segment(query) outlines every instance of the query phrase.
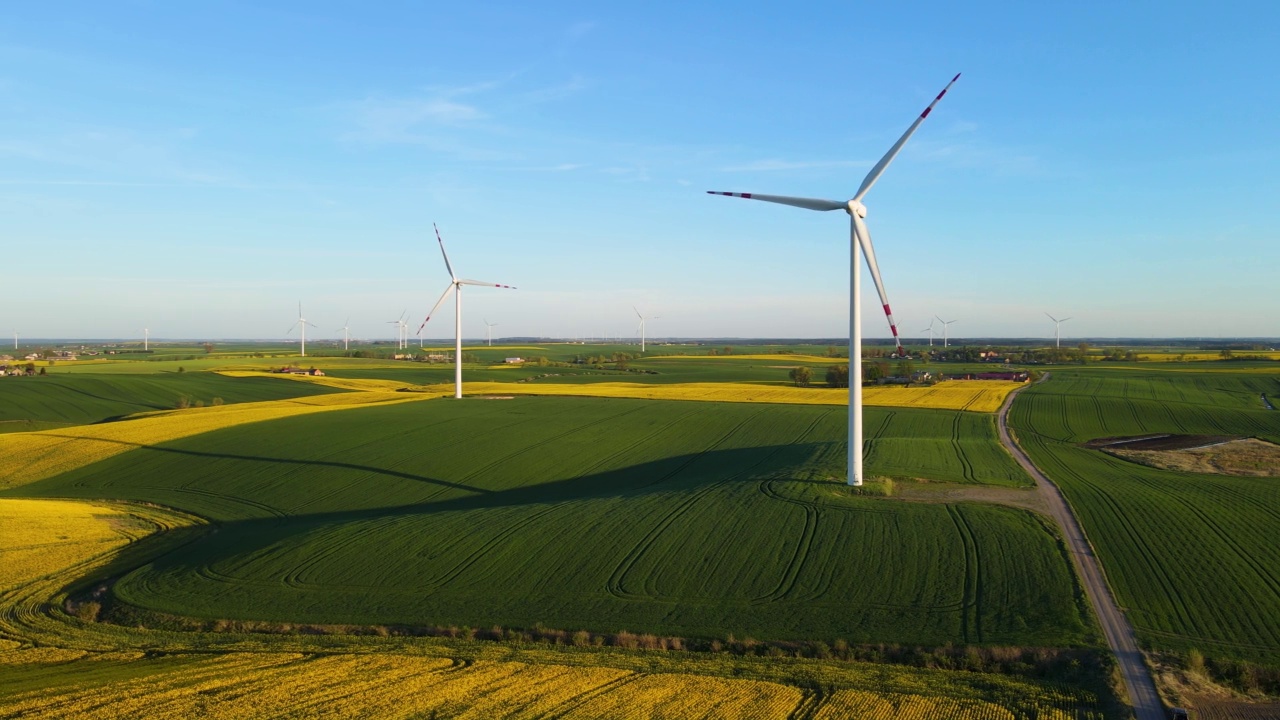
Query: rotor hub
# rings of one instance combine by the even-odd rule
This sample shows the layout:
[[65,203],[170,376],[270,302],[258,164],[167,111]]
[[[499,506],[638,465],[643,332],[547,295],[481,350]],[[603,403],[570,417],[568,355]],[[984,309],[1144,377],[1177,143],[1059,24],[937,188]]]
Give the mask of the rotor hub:
[[860,201],[850,200],[847,204],[847,212],[852,215],[856,215],[860,218],[865,218],[867,215],[867,209]]

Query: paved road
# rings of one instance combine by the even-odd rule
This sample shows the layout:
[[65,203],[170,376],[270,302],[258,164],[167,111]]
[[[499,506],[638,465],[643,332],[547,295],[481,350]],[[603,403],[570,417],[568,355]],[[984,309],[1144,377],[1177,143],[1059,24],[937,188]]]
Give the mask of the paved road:
[[1031,461],[1010,435],[1007,426],[1007,413],[1018,390],[1007,397],[997,416],[1000,440],[1018,462],[1035,481],[1053,516],[1061,529],[1077,572],[1109,645],[1118,661],[1136,720],[1165,720],[1168,716],[1158,695],[1151,675],[1141,656],[1133,630],[1117,605],[1104,578],[1100,564],[1070,508],[1060,491]]

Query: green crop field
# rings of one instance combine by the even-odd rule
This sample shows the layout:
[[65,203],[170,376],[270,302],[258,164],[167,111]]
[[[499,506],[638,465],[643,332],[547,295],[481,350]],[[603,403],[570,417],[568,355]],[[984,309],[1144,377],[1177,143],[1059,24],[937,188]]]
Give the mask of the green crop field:
[[1094,438],[1161,433],[1253,436],[1280,443],[1280,412],[1265,409],[1259,396],[1280,394],[1280,372],[1168,372],[1142,367],[1133,369],[1056,369],[1050,380],[1026,390],[1014,404],[1010,423],[1035,462],[1063,489],[1099,553],[1113,589],[1145,643],[1151,646],[1275,662],[1280,660],[1280,568],[1280,484],[1275,479],[1192,474],[1154,469],[1079,446]]
[[[843,408],[562,398],[527,398],[510,400],[426,401],[254,423],[136,450],[7,494],[145,500],[189,511],[216,520],[219,530],[122,578],[114,591],[135,606],[179,615],[278,621],[533,626],[705,636],[733,633],[765,639],[829,639],[930,644],[969,643],[1070,646],[1092,641],[1080,598],[1061,549],[1045,522],[1027,511],[973,503],[927,504],[848,496],[840,482],[827,478],[843,467],[845,415]],[[1027,481],[996,445],[989,416],[949,411],[869,410],[870,473],[905,473],[941,480],[1018,485]]]
[[138,375],[52,374],[34,377],[0,378],[0,432],[16,432],[92,423],[140,412],[173,409],[180,399],[208,404],[219,398],[226,403],[274,400],[333,392],[330,388],[310,384],[284,382],[269,378],[231,378],[211,373],[190,372]]

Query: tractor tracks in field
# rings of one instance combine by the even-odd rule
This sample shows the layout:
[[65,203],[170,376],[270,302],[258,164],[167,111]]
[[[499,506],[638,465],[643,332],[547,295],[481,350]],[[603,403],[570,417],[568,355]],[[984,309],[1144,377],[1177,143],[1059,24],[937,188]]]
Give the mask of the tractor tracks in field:
[[[997,414],[998,433],[1001,442],[1019,464],[1035,481],[1063,535],[1063,539],[1076,571],[1120,670],[1136,720],[1164,720],[1165,712],[1150,672],[1139,649],[1133,628],[1118,606],[1107,582],[1099,560],[1060,489],[1043,473],[1039,470],[1010,434],[1007,422],[1008,412],[1015,398],[1026,386],[1010,393]],[[1040,382],[1049,379],[1047,373]]]

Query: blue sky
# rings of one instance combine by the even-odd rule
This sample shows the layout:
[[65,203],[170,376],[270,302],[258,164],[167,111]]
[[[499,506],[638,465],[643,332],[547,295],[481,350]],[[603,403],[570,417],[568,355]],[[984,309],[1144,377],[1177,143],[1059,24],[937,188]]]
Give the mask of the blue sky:
[[[392,320],[408,309],[415,329],[448,280],[430,230],[438,222],[460,275],[519,286],[516,292],[476,289],[465,295],[464,335],[481,337],[486,316],[500,335],[635,335],[634,304],[652,316],[650,335],[840,337],[847,329],[848,218],[704,194],[714,189],[847,199],[869,169],[956,71],[964,74],[865,200],[879,261],[903,334],[916,336],[934,314],[956,319],[953,336],[1047,336],[1054,328],[1043,312],[1070,317],[1063,336],[1280,336],[1280,235],[1274,228],[1280,190],[1280,4],[1252,3],[895,4],[887,3],[736,4],[690,3],[72,3],[11,6],[0,29],[0,275],[6,291],[0,322],[28,337],[130,337],[147,325],[155,338],[283,337],[299,302],[324,337],[348,318],[358,338],[393,338]],[[866,335],[889,334],[867,286]],[[427,325],[426,338],[452,337],[450,310]]]

